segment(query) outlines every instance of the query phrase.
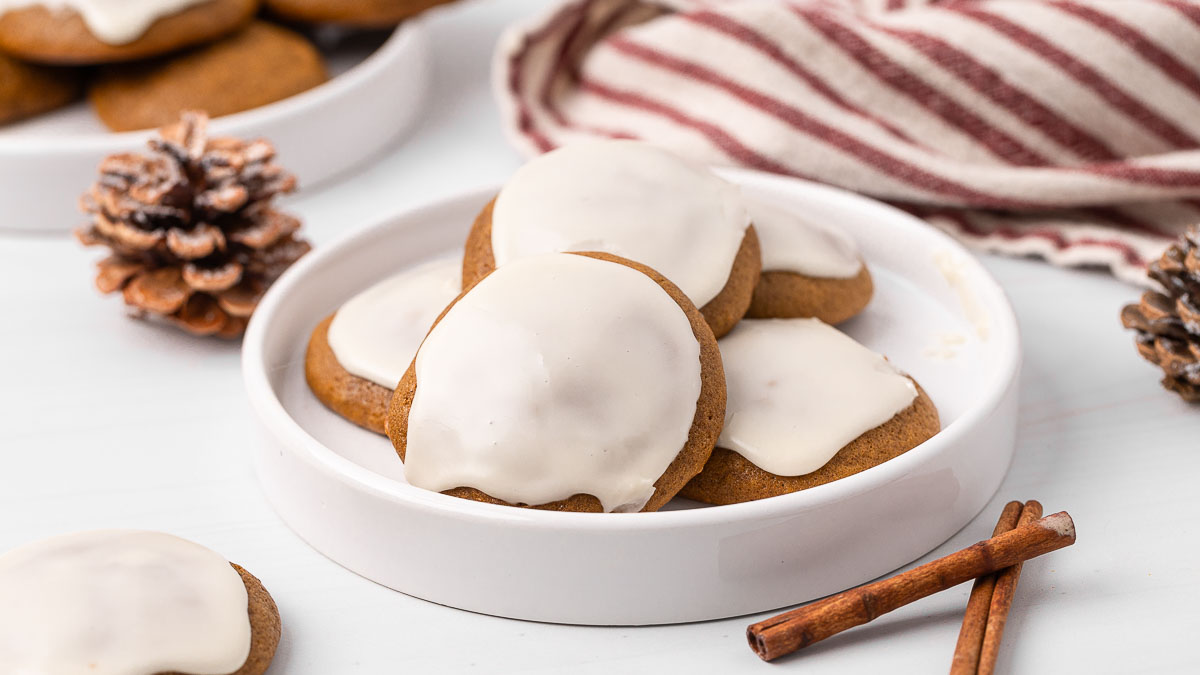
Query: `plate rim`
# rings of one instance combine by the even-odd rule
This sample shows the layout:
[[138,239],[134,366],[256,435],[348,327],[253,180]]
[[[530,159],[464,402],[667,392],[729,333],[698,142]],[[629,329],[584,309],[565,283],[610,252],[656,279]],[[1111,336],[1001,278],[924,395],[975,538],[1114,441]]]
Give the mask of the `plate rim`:
[[294,421],[272,388],[266,366],[266,328],[289,289],[330,258],[402,220],[413,222],[456,201],[478,200],[483,203],[498,190],[498,185],[464,189],[409,207],[397,209],[342,235],[305,256],[282,275],[262,299],[246,330],[242,353],[243,381],[253,410],[277,441],[352,489],[365,490],[386,501],[448,517],[521,528],[637,532],[711,527],[719,524],[769,518],[802,512],[814,507],[851,498],[900,479],[953,444],[997,410],[1019,376],[1022,359],[1019,328],[1011,302],[997,280],[965,246],[937,228],[901,210],[865,196],[816,182],[746,169],[721,168],[717,171],[739,184],[799,185],[835,200],[848,200],[861,209],[872,210],[922,230],[975,270],[992,312],[991,340],[998,341],[999,364],[983,388],[983,395],[932,438],[899,456],[851,476],[794,493],[736,504],[668,511],[598,514],[534,510],[488,504],[431,492],[379,475],[333,452]]

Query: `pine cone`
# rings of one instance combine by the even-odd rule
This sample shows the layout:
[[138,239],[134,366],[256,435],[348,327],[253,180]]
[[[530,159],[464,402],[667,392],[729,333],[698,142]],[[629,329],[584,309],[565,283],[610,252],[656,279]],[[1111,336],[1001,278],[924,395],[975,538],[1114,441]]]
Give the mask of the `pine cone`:
[[1148,275],[1162,286],[1166,293],[1147,291],[1139,303],[1125,306],[1121,314],[1123,326],[1137,331],[1135,343],[1139,352],[1144,358],[1161,367],[1166,375],[1161,384],[1191,402],[1200,402],[1200,226],[1194,226],[1167,250],[1160,259],[1150,265]]
[[105,294],[122,290],[125,302],[140,316],[161,316],[194,334],[239,337],[260,298],[282,272],[312,247],[296,235],[300,220],[270,207],[273,196],[295,190],[296,178],[274,163],[274,149],[269,142],[206,137],[207,117],[202,113],[184,112],[179,122],[160,129],[161,138],[150,141],[151,155],[123,154],[111,155],[100,164],[100,180],[81,198],[81,208],[91,216],[91,224],[75,232],[82,244],[108,246],[112,255],[98,263],[97,287]]

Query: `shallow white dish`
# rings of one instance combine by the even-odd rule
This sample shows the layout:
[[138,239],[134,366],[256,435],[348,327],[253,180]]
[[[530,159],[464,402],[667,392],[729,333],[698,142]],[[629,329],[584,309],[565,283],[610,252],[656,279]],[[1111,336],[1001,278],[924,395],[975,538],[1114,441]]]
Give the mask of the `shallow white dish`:
[[[274,143],[282,165],[296,174],[305,190],[350,168],[376,154],[414,124],[427,97],[431,66],[426,31],[420,19],[406,21],[377,48],[347,47],[327,55],[332,79],[316,88],[263,107],[215,119],[210,127],[213,134],[250,138],[265,137]],[[105,156],[120,152],[143,152],[154,131],[107,132],[85,101],[70,107],[0,128],[0,229],[41,232],[68,232],[84,220],[77,207],[79,196],[96,180],[96,168]]]
[[829,187],[749,171],[725,171],[749,193],[769,196],[846,227],[858,240],[875,278],[877,292],[868,310],[841,328],[891,359],[921,382],[940,409],[944,431],[914,450],[857,475],[799,493],[733,506],[705,507],[678,499],[658,513],[586,514],[535,511],[467,501],[410,487],[389,441],[339,419],[315,399],[304,382],[303,353],[312,327],[356,292],[410,264],[459,247],[475,215],[495,191],[474,192],[385,219],[307,256],[276,283],[258,308],[244,341],[243,368],[249,399],[265,433],[254,451],[261,484],[280,516],[313,547],[353,571],[396,590],[445,605],[507,617],[553,622],[608,625],[686,622],[760,612],[817,598],[875,578],[927,553],[964,526],[989,500],[1006,472],[1014,448],[1019,339],[1013,312],[1002,290],[976,260],[948,236],[893,208]]

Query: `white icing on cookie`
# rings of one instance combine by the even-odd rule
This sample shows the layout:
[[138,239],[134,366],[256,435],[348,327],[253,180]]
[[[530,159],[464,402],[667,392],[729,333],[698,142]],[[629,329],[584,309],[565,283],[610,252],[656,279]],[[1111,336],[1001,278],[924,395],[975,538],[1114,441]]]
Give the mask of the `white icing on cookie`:
[[597,496],[606,511],[635,511],[646,505],[657,481],[687,442],[701,388],[699,345],[686,314],[654,280],[625,265],[569,254],[548,254],[514,261],[494,271],[457,302],[431,332],[416,356],[416,391],[408,420],[405,474],[411,484],[437,492],[465,485],[508,502],[538,505],[582,494]]
[[763,271],[786,271],[817,278],[852,278],[860,272],[862,264],[857,245],[847,233],[828,225],[807,219],[796,212],[759,199],[747,199],[747,206],[761,246]]
[[707,168],[639,141],[582,141],[535,158],[519,169],[498,195],[492,215],[492,248],[497,267],[530,255],[563,251],[603,251],[641,262],[673,281],[699,308],[711,300],[725,287],[749,222],[738,187],[716,176]]
[[63,535],[28,544],[0,556],[0,672],[16,674],[91,675],[149,675],[175,671],[200,675],[223,675],[238,670],[249,656],[251,641],[247,592],[242,578],[224,558],[198,544],[159,532],[106,530]]
[[0,0],[0,15],[11,9],[40,5],[56,11],[75,10],[80,14],[90,32],[100,41],[116,45],[130,43],[141,37],[154,22],[169,15],[175,14],[191,6],[201,4],[209,0]]
[[461,290],[461,255],[430,261],[404,271],[378,283],[349,300],[337,312],[328,329],[328,343],[341,366],[352,374],[393,390],[408,367],[420,344],[437,317]]
[[917,395],[916,385],[881,356],[817,319],[744,320],[719,342],[726,374],[727,392],[726,422],[717,445],[737,452],[763,470],[782,476],[797,476],[813,472],[828,462],[840,449],[865,432],[884,423],[912,404]]

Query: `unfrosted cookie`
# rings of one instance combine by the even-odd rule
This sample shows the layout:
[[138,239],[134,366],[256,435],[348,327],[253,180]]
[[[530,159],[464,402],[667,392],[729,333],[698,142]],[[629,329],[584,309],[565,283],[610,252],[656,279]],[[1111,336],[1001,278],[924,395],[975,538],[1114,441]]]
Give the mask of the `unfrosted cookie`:
[[100,119],[113,131],[125,131],[162,126],[176,119],[182,110],[202,110],[215,117],[248,110],[292,96],[323,83],[328,77],[320,53],[303,36],[274,24],[255,22],[233,35],[213,44],[158,61],[109,67],[100,72],[89,93],[89,98]]
[[690,481],[680,496],[714,504],[730,504],[776,496],[820,485],[866,470],[916,447],[941,430],[937,409],[922,388],[883,358],[817,319],[747,320],[720,342],[726,372],[728,397],[726,422],[716,449],[702,472]]
[[249,22],[258,9],[258,0],[162,0],[158,2],[134,2],[130,0],[54,0],[41,4],[27,0],[0,0],[0,49],[23,59],[47,63],[84,65],[120,62],[141,59],[212,41],[236,30]]
[[270,664],[280,640],[281,626],[277,605],[258,579],[245,570],[198,544],[162,533],[130,530],[100,530],[58,536],[28,544],[0,555],[0,642],[0,662],[6,673],[88,673],[92,675],[217,673],[233,675],[262,675]]
[[602,250],[646,264],[675,283],[700,310],[718,338],[728,332],[747,312],[761,269],[759,242],[737,187],[715,175],[708,168],[642,142],[609,140],[580,142],[537,157],[521,168],[477,217],[466,242],[463,272],[464,284],[471,283],[507,262],[531,255],[561,251]]
[[649,267],[603,253],[539,255],[514,261],[467,288],[439,318],[397,388],[389,410],[388,432],[412,485],[478,501],[564,511],[653,511],[663,506],[705,464],[717,439],[724,415],[725,385],[716,341],[701,314],[676,286]]
[[762,254],[762,269],[747,316],[753,318],[818,318],[827,323],[836,324],[853,317],[864,309],[873,295],[873,281],[853,239],[843,231],[805,216],[794,210],[759,199],[747,199],[747,206],[759,237]]
[[27,64],[0,53],[0,125],[55,109],[69,103],[77,97],[81,90],[81,78],[79,72],[70,69]]
[[335,412],[358,425],[381,434],[386,433],[387,410],[394,390],[434,321],[461,290],[461,259],[455,255],[421,264],[374,285],[345,303],[337,312],[321,321],[311,335],[306,353],[305,370],[307,383],[318,399]]
[[265,0],[266,7],[280,17],[293,21],[309,23],[331,23],[354,27],[379,28],[394,26],[404,19],[436,5],[442,4],[451,0]]

